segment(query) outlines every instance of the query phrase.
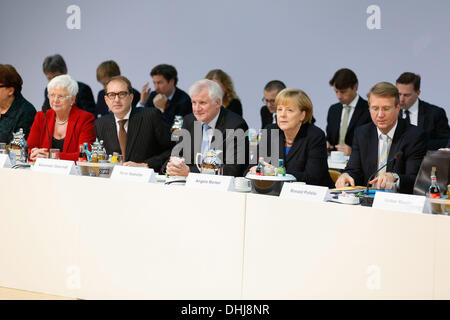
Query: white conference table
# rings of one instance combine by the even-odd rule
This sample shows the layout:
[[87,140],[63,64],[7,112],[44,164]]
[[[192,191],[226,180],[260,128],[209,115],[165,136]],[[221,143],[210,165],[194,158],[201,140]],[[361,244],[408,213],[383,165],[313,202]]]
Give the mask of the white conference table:
[[147,183],[120,182],[102,178],[58,175],[0,168],[0,286],[71,298],[92,299],[372,299],[450,299],[450,217],[446,216],[391,211],[329,203],[318,203],[253,194],[193,189],[181,186],[169,186]]

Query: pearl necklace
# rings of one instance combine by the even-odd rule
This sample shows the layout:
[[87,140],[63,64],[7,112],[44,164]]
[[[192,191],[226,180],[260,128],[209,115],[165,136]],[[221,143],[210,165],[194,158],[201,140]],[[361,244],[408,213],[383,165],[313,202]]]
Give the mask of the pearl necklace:
[[68,119],[67,119],[63,121],[62,121],[57,118],[56,119],[56,123],[59,125],[63,125],[67,123],[68,121]]

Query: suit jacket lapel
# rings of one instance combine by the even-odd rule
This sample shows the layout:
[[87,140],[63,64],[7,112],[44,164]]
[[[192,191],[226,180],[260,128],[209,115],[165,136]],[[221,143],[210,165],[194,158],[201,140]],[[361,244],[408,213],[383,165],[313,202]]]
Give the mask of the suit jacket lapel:
[[353,128],[356,124],[357,119],[361,117],[359,116],[364,112],[364,108],[361,103],[361,99],[363,98],[359,97],[357,105],[356,104],[355,109],[351,118],[349,124],[347,128],[347,132]]
[[423,105],[423,103],[419,98],[418,111],[418,115],[417,126],[422,129],[424,129],[425,125],[425,119],[426,117]]
[[43,147],[48,147],[50,150],[51,146],[52,140],[48,140],[49,138],[52,139],[54,133],[55,123],[55,119],[56,115],[53,109],[48,109],[48,110],[44,115],[47,119],[48,131],[48,133],[46,128],[44,128],[42,133],[44,136],[43,141],[47,141],[49,143],[45,143],[44,142]]
[[[392,159],[399,152],[400,144],[401,137],[402,137],[404,132],[406,131],[407,127],[405,120],[398,120],[397,126],[395,130],[388,157],[388,161]],[[391,161],[388,164],[386,171],[389,172],[393,172],[393,167],[394,163],[395,162]]]
[[368,173],[368,174],[372,174],[374,172],[378,169],[378,145],[379,143],[377,130],[376,126],[372,123],[370,129],[369,135],[368,148],[368,155],[367,159],[361,159],[362,163],[363,162],[367,161]]
[[137,139],[137,134],[139,133],[141,125],[142,119],[142,117],[140,117],[136,114],[137,112],[135,108],[131,113],[128,122],[128,127],[126,144],[125,155],[124,157],[125,161],[129,161],[130,153],[134,144]]
[[[306,134],[309,123],[305,123],[303,124],[302,124],[294,140],[293,144],[286,157],[286,163],[290,161],[290,160],[304,142],[304,139],[302,139]],[[285,141],[284,134],[280,129],[280,136],[282,136],[282,143],[283,153],[284,155],[285,145]]]
[[73,136],[74,134],[74,129],[79,119],[79,114],[75,109],[73,105],[69,115],[67,129],[64,144],[62,153],[63,152],[67,152],[71,143],[74,138]]

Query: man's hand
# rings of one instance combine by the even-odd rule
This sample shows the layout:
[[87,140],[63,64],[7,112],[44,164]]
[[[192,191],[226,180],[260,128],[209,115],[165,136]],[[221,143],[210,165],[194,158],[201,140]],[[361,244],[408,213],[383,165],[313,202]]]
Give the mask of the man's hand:
[[351,186],[355,186],[355,184],[354,180],[349,174],[345,173],[344,173],[340,175],[335,184],[336,188],[341,188],[346,187],[346,184],[348,184]]
[[35,161],[37,157],[38,158],[48,158],[48,149],[46,148],[33,148],[31,151],[30,156],[30,160]]
[[138,167],[148,167],[147,163],[138,163],[130,161],[127,161],[122,164],[123,166]]
[[340,144],[336,145],[337,152],[338,151],[344,152],[344,156],[350,156],[352,151],[352,149],[349,145],[343,144]]
[[327,151],[329,152],[333,150],[334,149],[334,145],[333,147],[327,140],[326,144],[327,142]]
[[167,98],[165,95],[161,94],[158,94],[154,97],[153,102],[154,106],[159,109],[162,113],[164,113],[167,100]]
[[148,82],[142,87],[141,92],[140,104],[145,105],[145,104],[149,98],[151,90],[151,88],[149,86],[149,82]]
[[176,157],[171,157],[170,160],[167,165],[166,169],[166,173],[173,176],[188,176],[188,175],[190,171],[189,167],[184,163],[184,159]]
[[387,172],[380,175],[374,179],[368,182],[371,184],[377,183],[376,184],[376,188],[379,189],[392,189],[392,188],[395,183],[395,179],[392,173],[391,172]]

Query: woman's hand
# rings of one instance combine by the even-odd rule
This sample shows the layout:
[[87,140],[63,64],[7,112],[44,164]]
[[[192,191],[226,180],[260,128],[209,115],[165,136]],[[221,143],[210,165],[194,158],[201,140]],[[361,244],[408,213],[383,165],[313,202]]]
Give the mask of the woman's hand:
[[30,156],[30,160],[35,162],[36,158],[48,158],[48,149],[46,148],[33,148],[31,151]]

